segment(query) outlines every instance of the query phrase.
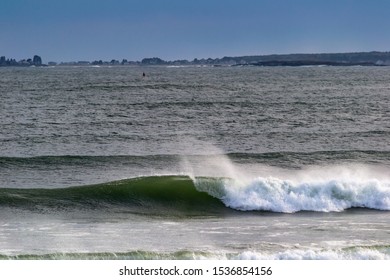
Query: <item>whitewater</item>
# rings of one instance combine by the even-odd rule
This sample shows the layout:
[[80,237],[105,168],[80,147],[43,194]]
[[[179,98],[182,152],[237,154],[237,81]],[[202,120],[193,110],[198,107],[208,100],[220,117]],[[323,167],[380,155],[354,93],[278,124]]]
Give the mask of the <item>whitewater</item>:
[[0,259],[286,259],[390,259],[390,245],[388,238],[390,231],[390,94],[389,69],[384,67],[123,67],[100,67],[0,68],[0,236]]

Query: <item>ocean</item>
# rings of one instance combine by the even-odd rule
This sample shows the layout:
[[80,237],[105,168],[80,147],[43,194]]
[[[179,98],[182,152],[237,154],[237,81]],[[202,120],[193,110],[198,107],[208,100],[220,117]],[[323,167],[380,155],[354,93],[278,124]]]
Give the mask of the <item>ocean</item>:
[[390,67],[164,67],[59,67],[0,68],[0,259],[108,259],[166,260],[185,259],[338,259],[390,259]]

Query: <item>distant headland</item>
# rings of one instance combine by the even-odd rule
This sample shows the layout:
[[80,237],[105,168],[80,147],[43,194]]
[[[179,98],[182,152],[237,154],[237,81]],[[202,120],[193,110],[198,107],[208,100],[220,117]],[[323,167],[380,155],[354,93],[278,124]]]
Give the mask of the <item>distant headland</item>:
[[166,61],[157,57],[149,58],[145,58],[140,61],[133,61],[125,59],[119,60],[113,59],[110,61],[97,60],[93,61],[55,62],[50,62],[43,64],[40,56],[36,55],[31,59],[23,59],[19,61],[0,56],[0,67],[11,66],[102,66],[122,65],[135,66],[189,66],[193,65],[220,66],[321,66],[319,65],[329,66],[390,66],[390,52],[383,52],[373,51],[371,52],[330,53],[306,54],[285,54],[265,55],[243,56],[217,58],[199,59],[196,58],[191,61],[183,59],[183,60]]

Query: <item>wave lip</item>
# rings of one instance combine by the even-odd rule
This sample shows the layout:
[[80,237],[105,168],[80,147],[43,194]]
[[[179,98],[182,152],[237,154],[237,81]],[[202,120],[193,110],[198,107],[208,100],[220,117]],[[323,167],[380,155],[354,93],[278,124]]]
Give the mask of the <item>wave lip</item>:
[[334,180],[318,182],[312,182],[294,183],[290,181],[273,178],[260,178],[252,180],[249,184],[241,185],[233,181],[228,181],[225,184],[225,194],[222,199],[226,206],[239,210],[246,211],[253,211],[257,210],[288,213],[292,213],[300,211],[333,212],[334,211],[339,212],[349,208],[367,208],[381,210],[390,210],[390,186],[389,182],[385,182],[374,179],[362,182],[350,180]]

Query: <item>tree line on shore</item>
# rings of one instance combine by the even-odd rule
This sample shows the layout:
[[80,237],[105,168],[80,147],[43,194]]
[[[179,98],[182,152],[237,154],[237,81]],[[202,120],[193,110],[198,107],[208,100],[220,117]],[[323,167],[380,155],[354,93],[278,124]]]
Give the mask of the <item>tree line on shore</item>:
[[368,66],[390,66],[390,52],[355,52],[353,53],[333,53],[311,54],[289,54],[267,55],[245,56],[230,57],[226,56],[222,58],[216,58],[198,59],[196,58],[191,61],[183,59],[179,60],[167,61],[157,57],[145,58],[140,61],[131,61],[124,59],[121,61],[114,59],[110,61],[95,60],[91,62],[87,61],[60,63],[60,65],[144,65],[176,65],[180,66],[199,65],[228,66],[243,66],[247,65],[258,66],[293,66],[316,65],[343,66],[351,66],[355,65]]
[[40,56],[36,55],[34,55],[33,58],[24,59],[17,61],[15,59],[11,58],[6,58],[5,56],[1,56],[0,59],[0,66],[39,66],[43,65],[42,63],[42,59]]
[[267,55],[245,56],[230,57],[201,59],[196,58],[191,61],[183,59],[179,60],[167,61],[157,57],[145,58],[140,61],[133,61],[125,59],[119,60],[113,59],[109,61],[98,60],[90,61],[62,62],[48,62],[48,64],[43,64],[40,56],[36,55],[32,58],[17,61],[14,59],[8,59],[4,56],[0,56],[0,66],[53,66],[57,65],[66,66],[72,65],[85,66],[91,65],[93,66],[116,65],[139,65],[143,66],[152,65],[176,65],[180,66],[201,65],[224,66],[243,66],[247,65],[256,66],[293,66],[316,65],[343,66],[361,65],[364,66],[390,66],[390,52],[377,52],[372,52],[335,53],[309,54],[287,54]]

